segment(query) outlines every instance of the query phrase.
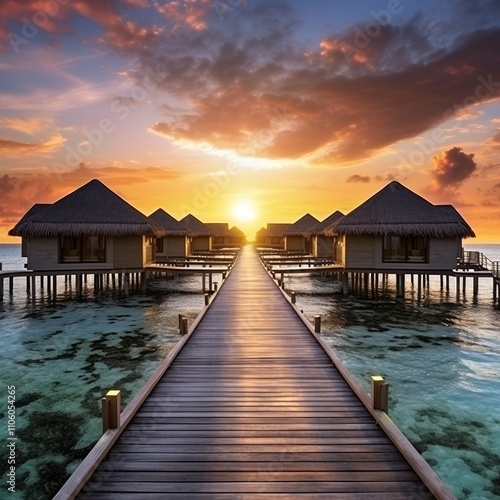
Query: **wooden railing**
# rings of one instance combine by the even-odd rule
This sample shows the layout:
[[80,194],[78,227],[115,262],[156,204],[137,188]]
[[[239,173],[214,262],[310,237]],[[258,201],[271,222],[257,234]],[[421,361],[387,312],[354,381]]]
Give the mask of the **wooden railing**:
[[499,278],[500,280],[500,261],[496,261],[492,262],[493,266],[492,273],[495,278]]
[[497,278],[500,278],[500,261],[492,261],[481,252],[477,251],[462,251],[462,256],[459,263],[461,264],[477,266],[482,269],[491,271],[492,275]]

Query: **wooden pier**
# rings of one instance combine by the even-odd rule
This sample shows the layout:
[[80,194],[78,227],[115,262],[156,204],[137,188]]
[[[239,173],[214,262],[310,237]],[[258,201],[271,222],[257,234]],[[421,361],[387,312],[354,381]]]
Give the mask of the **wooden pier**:
[[[216,256],[210,256],[206,255],[171,259],[161,259],[142,268],[136,269],[94,269],[90,268],[78,269],[68,269],[37,271],[27,270],[19,270],[3,271],[0,265],[0,301],[5,297],[5,284],[8,283],[8,296],[13,297],[15,282],[25,277],[26,283],[26,293],[33,301],[40,297],[45,296],[52,301],[56,301],[58,292],[62,288],[67,292],[74,293],[75,297],[82,298],[85,285],[89,282],[93,288],[94,294],[105,290],[122,293],[126,295],[135,290],[145,292],[146,288],[147,275],[166,276],[176,276],[182,274],[197,274],[202,276],[202,291],[212,291],[215,282],[213,280],[214,275],[221,275],[221,280],[225,279],[237,256],[237,250],[231,254],[227,253]],[[58,282],[58,278],[64,278],[64,284]]]
[[455,498],[395,426],[385,413],[371,408],[370,400],[328,347],[269,277],[252,248],[246,247],[197,326],[192,328],[170,355],[161,373],[157,373],[122,413],[122,427],[108,430],[56,496],[56,500],[72,498],[87,499],[244,499],[248,498],[277,499],[293,498],[336,499],[400,499]]

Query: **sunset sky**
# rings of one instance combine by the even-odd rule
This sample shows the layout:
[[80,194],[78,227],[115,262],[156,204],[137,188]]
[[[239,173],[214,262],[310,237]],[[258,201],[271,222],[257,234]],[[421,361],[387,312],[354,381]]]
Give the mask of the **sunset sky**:
[[308,212],[321,220],[336,210],[347,213],[394,178],[434,203],[452,203],[475,230],[478,242],[500,242],[500,2],[496,0],[353,0],[46,0],[2,0],[0,8],[0,242],[19,242],[6,233],[34,203],[50,203],[96,177],[147,215],[161,207],[179,220],[190,212],[205,222],[228,222],[242,228],[250,238],[267,222],[293,222]]

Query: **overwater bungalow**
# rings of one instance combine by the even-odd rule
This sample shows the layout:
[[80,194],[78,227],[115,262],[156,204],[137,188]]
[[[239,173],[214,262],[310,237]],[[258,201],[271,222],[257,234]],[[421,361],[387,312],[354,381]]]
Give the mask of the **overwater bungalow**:
[[327,258],[331,258],[337,261],[336,254],[337,256],[338,247],[337,238],[333,236],[327,236],[324,234],[324,230],[341,219],[344,215],[343,213],[337,210],[329,216],[308,230],[307,232],[311,239],[312,253],[314,257]]
[[240,247],[244,246],[247,242],[246,236],[244,232],[242,230],[235,226],[234,226],[228,231],[227,235],[229,239],[229,246],[232,247]]
[[27,268],[34,271],[57,270],[76,270],[141,269],[155,258],[154,238],[163,236],[166,232],[151,220],[129,204],[98,180],[94,179],[88,183],[54,203],[43,207],[35,205],[8,233],[12,236],[21,236],[26,250]]
[[166,231],[166,235],[161,238],[156,238],[156,256],[161,258],[172,257],[188,257],[191,253],[191,244],[190,231],[183,225],[160,207],[148,217],[151,219]]
[[319,223],[318,219],[307,213],[295,222],[287,227],[281,234],[284,240],[284,251],[296,251],[310,253],[312,252],[311,235],[307,232]]
[[245,234],[238,228],[234,226],[229,230],[229,223],[207,223],[205,224],[218,234],[213,239],[212,246],[213,250],[218,249],[243,246],[246,242]]
[[280,235],[286,228],[290,226],[290,223],[268,223],[266,228],[261,228],[256,234],[256,242],[257,246],[258,246],[280,250],[284,250],[284,238]]
[[189,214],[179,221],[179,222],[189,230],[191,234],[191,253],[194,253],[202,251],[212,251],[213,238],[217,236],[216,232],[198,219],[193,214]]
[[438,206],[434,205],[396,181],[393,181],[347,215],[324,230],[325,235],[338,238],[338,258],[347,270],[367,271],[371,270],[402,271],[417,273],[421,271],[448,271],[455,268],[462,251],[462,238],[475,237],[473,230],[456,210],[450,205]]

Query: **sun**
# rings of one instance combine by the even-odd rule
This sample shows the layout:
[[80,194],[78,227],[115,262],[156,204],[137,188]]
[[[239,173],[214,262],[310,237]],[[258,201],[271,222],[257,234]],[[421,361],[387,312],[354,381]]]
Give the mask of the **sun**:
[[255,217],[255,208],[250,202],[246,201],[240,201],[234,204],[232,209],[232,213],[235,219],[240,222],[247,222],[252,221]]

